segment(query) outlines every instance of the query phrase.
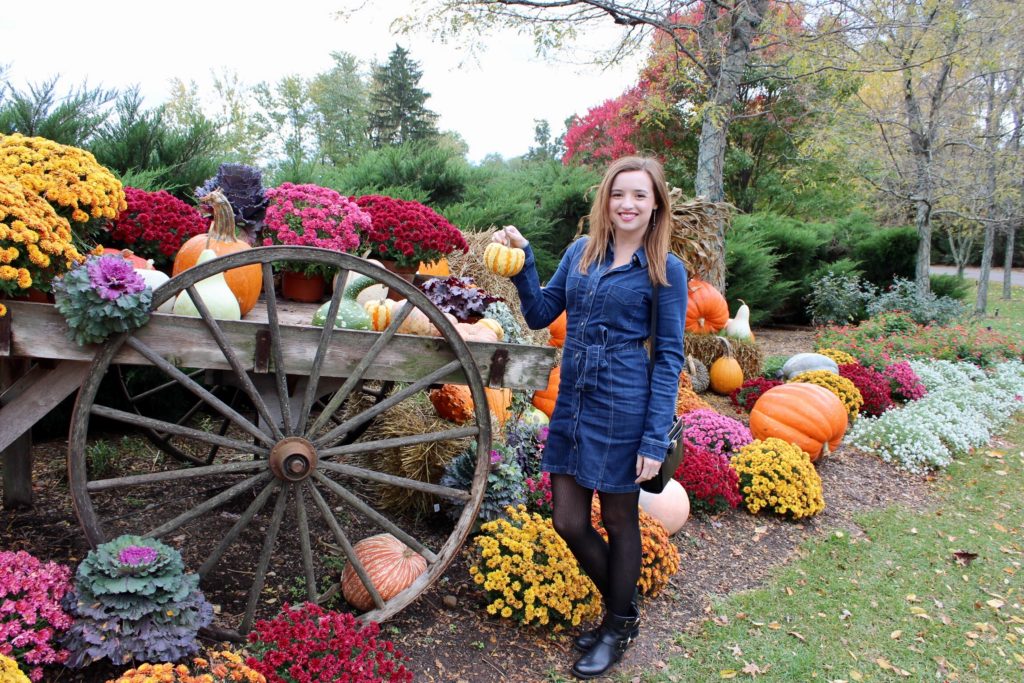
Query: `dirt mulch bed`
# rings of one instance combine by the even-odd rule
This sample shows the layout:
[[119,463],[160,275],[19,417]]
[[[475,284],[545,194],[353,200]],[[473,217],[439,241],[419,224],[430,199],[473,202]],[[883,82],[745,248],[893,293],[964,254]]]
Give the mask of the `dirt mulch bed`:
[[[862,533],[852,518],[860,512],[895,505],[918,508],[928,506],[930,492],[922,479],[898,472],[877,459],[845,446],[819,464],[827,506],[821,515],[795,524],[770,516],[731,511],[713,517],[693,516],[673,539],[682,556],[681,569],[661,595],[644,603],[641,635],[614,674],[627,679],[662,666],[665,660],[680,650],[672,644],[674,634],[697,626],[710,612],[713,597],[759,586],[778,567],[788,562],[801,542],[839,529],[853,535]],[[381,626],[385,634],[406,654],[417,681],[549,681],[569,678],[568,670],[574,660],[570,634],[554,634],[542,628],[525,628],[488,616],[481,607],[481,598],[468,578],[465,554],[457,559],[442,578],[407,609]],[[69,502],[63,462],[65,443],[51,442],[35,446],[35,507],[27,511],[0,511],[0,549],[25,549],[40,558],[76,565],[88,550]],[[757,337],[767,356],[811,350],[812,332],[802,330],[758,330]],[[97,665],[78,672],[50,668],[47,680],[98,683],[117,676],[112,668]],[[725,398],[709,397],[711,404],[723,414],[745,419]]]

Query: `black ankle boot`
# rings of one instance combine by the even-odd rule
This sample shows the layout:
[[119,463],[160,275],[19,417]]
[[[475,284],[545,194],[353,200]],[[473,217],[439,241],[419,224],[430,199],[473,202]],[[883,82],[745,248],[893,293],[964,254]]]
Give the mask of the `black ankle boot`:
[[620,616],[608,611],[600,629],[601,633],[593,647],[582,656],[572,668],[573,675],[581,679],[590,679],[600,676],[617,663],[632,641],[639,634],[639,612],[634,609],[630,616]]
[[[573,643],[575,648],[581,652],[586,652],[594,646],[600,637],[603,631],[604,622],[596,628],[585,632],[576,637]],[[630,605],[630,609],[631,613],[639,614],[639,589],[636,589]],[[635,639],[638,632],[638,626],[635,632],[630,636]]]

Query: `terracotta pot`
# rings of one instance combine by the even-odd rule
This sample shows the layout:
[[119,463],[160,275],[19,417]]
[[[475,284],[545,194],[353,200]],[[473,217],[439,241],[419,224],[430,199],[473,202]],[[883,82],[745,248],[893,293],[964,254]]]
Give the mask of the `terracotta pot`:
[[323,276],[319,275],[308,276],[302,273],[286,271],[282,275],[281,283],[283,297],[294,301],[318,303],[324,298],[326,288],[326,281]]
[[[399,266],[394,260],[381,260],[381,265],[389,271],[413,285],[416,276],[417,266]],[[405,297],[399,292],[389,288],[387,298],[398,301],[404,300]]]
[[4,296],[0,293],[0,299],[6,298],[13,301],[20,301],[36,303],[54,303],[54,295],[51,293],[47,293],[35,288],[30,288],[17,295]]

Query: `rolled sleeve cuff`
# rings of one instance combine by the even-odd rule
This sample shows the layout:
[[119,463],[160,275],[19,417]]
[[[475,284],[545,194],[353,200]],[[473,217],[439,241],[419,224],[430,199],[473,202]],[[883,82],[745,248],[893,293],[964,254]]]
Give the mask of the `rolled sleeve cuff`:
[[642,438],[638,454],[643,457],[649,458],[660,462],[664,461],[669,445],[669,441],[658,441],[644,437]]

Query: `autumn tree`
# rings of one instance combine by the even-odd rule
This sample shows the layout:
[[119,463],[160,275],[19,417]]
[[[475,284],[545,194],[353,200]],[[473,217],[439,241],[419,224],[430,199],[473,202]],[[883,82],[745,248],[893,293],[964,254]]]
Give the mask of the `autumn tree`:
[[[567,45],[594,24],[612,22],[623,29],[618,42],[603,57],[604,63],[613,62],[625,52],[646,46],[655,33],[670,37],[679,59],[692,67],[692,77],[701,83],[707,94],[707,100],[699,112],[700,127],[694,184],[695,193],[715,202],[724,200],[723,169],[732,110],[737,100],[755,42],[761,33],[771,0],[683,0],[438,0],[422,15],[411,18],[402,25],[410,32],[428,26],[443,40],[469,33],[481,41],[489,30],[504,28],[531,31],[538,50],[541,54]],[[595,121],[594,134],[602,134],[599,123]]]

